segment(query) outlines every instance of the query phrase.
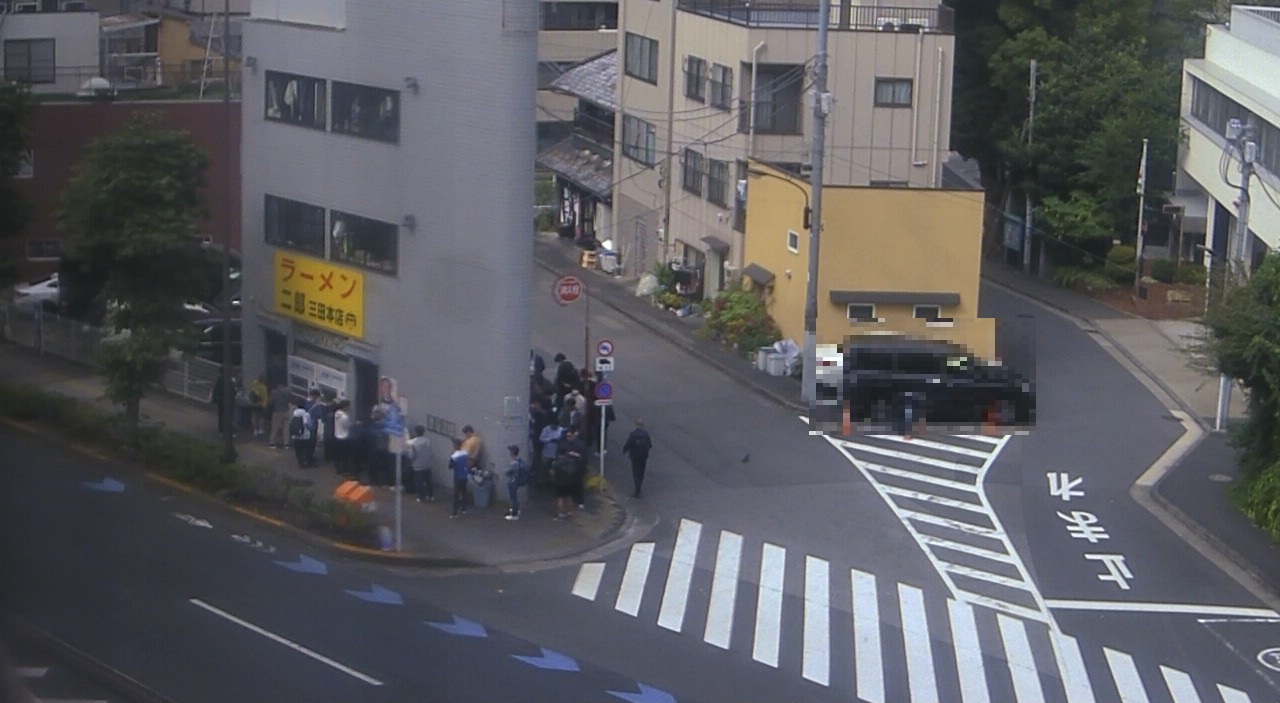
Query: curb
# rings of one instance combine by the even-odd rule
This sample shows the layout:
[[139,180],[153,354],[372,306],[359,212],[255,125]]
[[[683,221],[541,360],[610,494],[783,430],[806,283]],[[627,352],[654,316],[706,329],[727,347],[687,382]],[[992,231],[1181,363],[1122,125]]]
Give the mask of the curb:
[[[635,323],[678,347],[698,360],[713,367],[731,378],[738,379],[754,392],[775,403],[786,408],[804,411],[808,409],[807,405],[786,398],[742,376],[739,371],[711,355],[705,353],[692,344],[682,335],[674,333],[668,328],[653,323],[615,303],[607,296],[596,296],[596,300]],[[554,264],[535,254],[535,260],[541,268],[556,275],[563,274]]]
[[12,632],[15,638],[32,643],[49,654],[74,671],[100,684],[132,703],[177,703],[124,673],[91,656],[60,639],[9,613],[2,613],[0,619],[4,622],[6,630]]

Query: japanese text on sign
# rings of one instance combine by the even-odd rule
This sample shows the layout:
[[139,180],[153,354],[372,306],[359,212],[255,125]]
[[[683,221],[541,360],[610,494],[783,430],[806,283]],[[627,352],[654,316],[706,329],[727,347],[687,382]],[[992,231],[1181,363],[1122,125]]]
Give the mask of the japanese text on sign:
[[[1094,545],[1103,540],[1109,540],[1110,536],[1095,514],[1082,510],[1058,511],[1056,515],[1065,523],[1067,532],[1071,538],[1085,540]],[[1131,590],[1129,581],[1133,579],[1133,574],[1126,562],[1125,555],[1117,553],[1106,553],[1090,552],[1083,555],[1086,560],[1099,563],[1105,568],[1106,572],[1097,575],[1098,580],[1112,582],[1123,590]],[[1086,495],[1082,487],[1083,477],[1073,477],[1067,472],[1051,472],[1047,474],[1050,496],[1057,498],[1064,502],[1069,502],[1074,498],[1082,498]]]
[[277,251],[275,255],[274,283],[275,287],[275,311],[311,324],[349,337],[364,338],[364,275],[360,272],[325,261],[290,253]]

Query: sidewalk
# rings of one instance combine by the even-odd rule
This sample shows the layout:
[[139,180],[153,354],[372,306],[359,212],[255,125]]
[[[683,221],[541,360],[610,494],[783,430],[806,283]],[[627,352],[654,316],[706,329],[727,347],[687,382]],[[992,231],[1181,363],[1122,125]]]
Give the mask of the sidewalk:
[[[418,563],[446,566],[513,566],[573,557],[623,535],[629,517],[609,494],[588,491],[586,511],[574,511],[569,521],[553,521],[552,498],[541,491],[523,501],[521,520],[511,522],[504,519],[506,503],[505,485],[501,477],[497,483],[494,502],[485,509],[471,508],[466,515],[450,520],[451,503],[445,470],[438,466],[433,472],[436,484],[436,502],[420,503],[407,494],[402,503],[402,550]],[[23,347],[0,343],[0,380],[16,383],[33,383],[44,389],[118,409],[103,398],[102,382],[90,369]],[[141,410],[145,420],[164,424],[165,428],[220,444],[214,405],[203,405],[156,390],[143,399]],[[237,437],[238,460],[244,464],[273,468],[293,481],[310,485],[318,497],[331,496],[341,479],[329,464],[309,469],[299,469],[291,451],[270,448],[246,435]],[[379,524],[394,525],[395,492],[387,488],[375,488]]]

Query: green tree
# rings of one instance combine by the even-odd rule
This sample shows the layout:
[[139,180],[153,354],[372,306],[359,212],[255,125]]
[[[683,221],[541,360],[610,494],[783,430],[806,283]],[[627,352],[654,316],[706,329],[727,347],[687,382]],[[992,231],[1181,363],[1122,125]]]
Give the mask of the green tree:
[[[34,111],[34,102],[26,88],[18,84],[0,84],[0,177],[0,238],[10,238],[22,231],[26,223],[28,213],[26,205],[12,177],[19,169],[29,144],[31,119]],[[15,262],[7,258],[0,262],[0,283],[6,284],[11,282],[16,266]]]
[[129,423],[136,428],[140,403],[147,386],[160,380],[165,370],[170,350],[187,342],[181,302],[208,296],[208,277],[200,273],[208,261],[196,237],[198,221],[206,216],[202,190],[209,156],[184,132],[160,128],[157,115],[138,113],[118,132],[93,140],[64,192],[60,223],[67,234],[66,245],[69,255],[90,269],[104,274],[105,284],[100,300],[112,311],[106,322],[115,333],[102,343],[97,360],[106,380],[108,397],[124,406]]

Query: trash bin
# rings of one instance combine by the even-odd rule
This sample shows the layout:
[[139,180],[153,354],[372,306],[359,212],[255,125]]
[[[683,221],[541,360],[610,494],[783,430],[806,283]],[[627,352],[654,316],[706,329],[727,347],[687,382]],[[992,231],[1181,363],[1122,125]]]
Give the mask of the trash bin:
[[619,257],[618,252],[605,250],[599,250],[599,264],[600,270],[608,274],[614,274],[619,272]]
[[763,372],[768,372],[768,356],[774,352],[772,346],[763,346],[758,348],[756,360],[756,369]]
[[783,354],[774,352],[769,354],[767,358],[767,372],[772,376],[783,376],[786,372],[786,358]]
[[492,500],[493,490],[494,485],[492,481],[488,481],[481,484],[472,483],[472,493],[474,506],[477,508],[487,508],[490,504]]

